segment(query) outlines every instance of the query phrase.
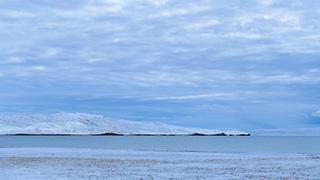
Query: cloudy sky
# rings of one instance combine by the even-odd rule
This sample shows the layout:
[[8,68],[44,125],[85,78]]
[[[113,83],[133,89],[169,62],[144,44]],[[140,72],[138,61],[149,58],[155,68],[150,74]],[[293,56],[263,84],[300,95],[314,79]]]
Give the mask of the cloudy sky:
[[157,121],[171,124],[206,128],[245,129],[301,128],[320,127],[320,3],[315,0],[234,0],[227,1],[215,0],[76,0],[61,1],[46,0],[0,0],[0,114],[22,114],[72,112],[99,114],[116,118],[140,121]]

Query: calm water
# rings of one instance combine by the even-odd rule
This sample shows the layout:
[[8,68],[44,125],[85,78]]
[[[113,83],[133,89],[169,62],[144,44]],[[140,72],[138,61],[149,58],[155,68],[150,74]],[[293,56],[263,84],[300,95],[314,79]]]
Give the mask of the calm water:
[[265,136],[237,137],[187,136],[0,136],[0,148],[9,147],[39,147],[62,148],[80,148],[103,149],[123,149],[146,150],[150,150],[199,151],[230,152],[281,153],[320,153],[320,136],[314,137],[281,137],[283,136],[275,137]]

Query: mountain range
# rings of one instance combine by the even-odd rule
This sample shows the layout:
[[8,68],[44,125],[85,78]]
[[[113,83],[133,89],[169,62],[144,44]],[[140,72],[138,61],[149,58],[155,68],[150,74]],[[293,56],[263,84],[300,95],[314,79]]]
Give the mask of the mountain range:
[[64,135],[68,134],[69,135],[111,135],[249,135],[248,133],[239,131],[222,131],[215,129],[205,129],[170,125],[158,122],[140,122],[115,119],[100,115],[77,113],[59,113],[55,114],[40,114],[26,115],[4,116],[0,116],[0,135],[8,134],[13,135],[22,134],[35,135],[39,134],[46,135],[58,135],[56,134]]

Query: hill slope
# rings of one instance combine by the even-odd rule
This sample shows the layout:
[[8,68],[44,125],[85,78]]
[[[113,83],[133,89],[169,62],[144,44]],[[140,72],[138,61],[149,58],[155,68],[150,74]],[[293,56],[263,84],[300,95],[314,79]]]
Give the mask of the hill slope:
[[192,134],[196,133],[205,134],[217,134],[224,133],[228,135],[232,134],[233,135],[247,134],[248,133],[237,131],[227,131],[223,132],[218,130],[214,130],[195,128],[175,126],[156,122],[138,122],[114,119],[99,115],[86,114],[80,113],[59,113],[57,114],[36,114],[32,115],[10,116],[0,116],[0,134],[92,134],[113,133],[129,135],[132,134]]

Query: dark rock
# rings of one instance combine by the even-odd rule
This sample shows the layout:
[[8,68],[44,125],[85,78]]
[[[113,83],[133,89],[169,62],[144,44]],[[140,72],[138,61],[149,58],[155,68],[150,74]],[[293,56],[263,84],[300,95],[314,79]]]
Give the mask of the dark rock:
[[104,133],[100,135],[104,136],[123,136],[123,134],[111,133]]

